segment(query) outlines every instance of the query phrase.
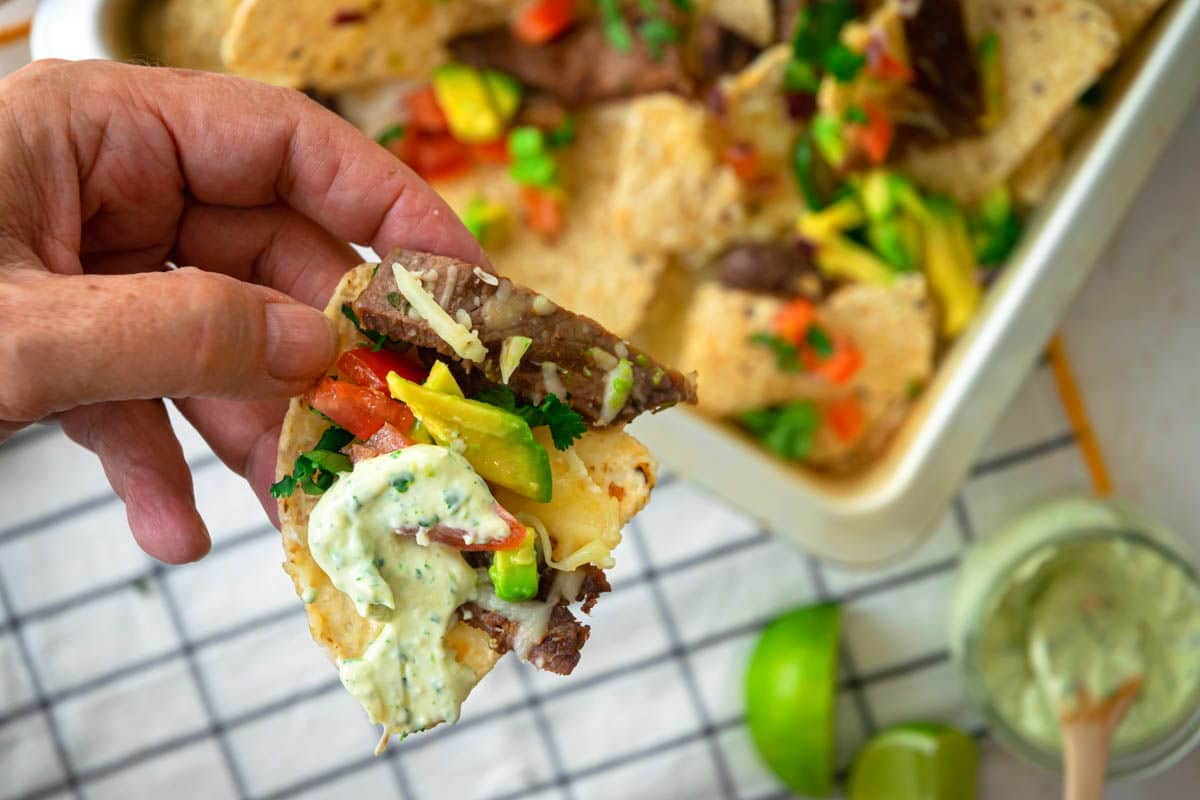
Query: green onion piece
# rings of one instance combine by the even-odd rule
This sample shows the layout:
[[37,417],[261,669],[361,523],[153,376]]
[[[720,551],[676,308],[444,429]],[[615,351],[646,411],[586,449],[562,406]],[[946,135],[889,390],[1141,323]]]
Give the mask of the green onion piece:
[[378,134],[376,141],[382,146],[387,147],[394,141],[401,139],[405,136],[405,126],[401,124],[395,124],[388,127]]
[[603,27],[606,37],[615,49],[622,52],[627,52],[632,49],[633,43],[632,37],[628,26],[620,11],[619,0],[596,0],[601,15]]
[[512,130],[509,135],[507,145],[510,156],[516,160],[522,160],[545,154],[545,142],[543,132],[535,126],[521,126]]
[[815,211],[820,209],[823,205],[820,194],[817,189],[814,175],[813,152],[812,140],[810,134],[806,132],[799,137],[793,151],[792,165],[794,177],[804,197],[809,209]]
[[551,187],[557,184],[557,164],[553,158],[545,153],[514,161],[509,168],[509,176],[520,185],[542,187]]
[[836,78],[839,82],[846,83],[854,79],[865,64],[866,59],[864,55],[856,53],[840,42],[835,44],[827,50],[824,56],[823,63],[825,70]]
[[793,93],[801,92],[814,93],[819,89],[819,75],[811,62],[793,58],[785,65],[784,80],[784,88],[786,92]]

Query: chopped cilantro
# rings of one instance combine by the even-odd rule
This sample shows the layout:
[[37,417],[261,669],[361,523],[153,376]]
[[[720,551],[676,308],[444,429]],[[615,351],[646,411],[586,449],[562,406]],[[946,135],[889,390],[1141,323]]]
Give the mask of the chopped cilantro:
[[846,83],[851,81],[856,77],[866,61],[865,56],[851,50],[845,45],[839,42],[828,49],[824,55],[823,64],[825,70],[836,78],[839,82]]
[[582,417],[554,394],[547,394],[540,405],[534,405],[519,403],[513,391],[506,386],[492,386],[483,390],[474,399],[500,408],[520,416],[531,427],[548,426],[555,446],[558,450],[565,450],[587,430]]
[[833,344],[827,333],[820,327],[816,325],[809,326],[806,336],[806,342],[820,358],[825,359],[833,355],[834,349]]
[[679,10],[685,13],[691,13],[694,9],[691,0],[671,0],[672,4]]
[[547,134],[545,138],[547,146],[552,149],[558,149],[569,145],[574,142],[576,135],[576,128],[577,124],[576,117],[571,114],[567,114],[563,119],[561,123]]
[[322,435],[314,448],[299,455],[295,460],[292,473],[284,476],[269,488],[271,495],[277,499],[290,497],[298,487],[306,494],[315,495],[321,494],[332,486],[337,473],[341,471],[348,471],[351,467],[349,459],[338,451],[353,439],[353,435],[338,426],[331,426]]
[[869,122],[869,118],[865,110],[860,106],[851,106],[845,112],[843,116],[844,121],[848,123],[859,124],[865,124]]
[[395,124],[388,127],[378,134],[376,139],[379,144],[385,147],[389,146],[392,142],[401,139],[405,136],[405,127],[400,124]]
[[820,417],[818,410],[810,401],[799,401],[782,406],[746,412],[739,416],[739,422],[771,451],[784,458],[799,461],[807,457],[812,447],[814,435],[819,425]]
[[402,295],[398,292],[389,292],[386,296],[386,300],[393,308],[400,309],[402,308],[404,300]]
[[791,343],[775,335],[763,332],[753,334],[750,338],[751,343],[769,348],[775,355],[777,366],[780,370],[788,372],[799,372],[801,368],[797,348]]
[[665,46],[676,43],[679,39],[679,32],[675,26],[661,18],[652,18],[641,23],[638,27],[639,33],[646,43],[651,56],[655,60],[661,60]]
[[598,0],[598,4],[606,37],[615,49],[622,52],[627,52],[632,49],[632,37],[628,26],[620,11],[619,0]]
[[341,307],[342,314],[348,319],[361,334],[373,343],[372,351],[377,351],[381,350],[388,339],[385,335],[364,328],[350,303],[344,303]]

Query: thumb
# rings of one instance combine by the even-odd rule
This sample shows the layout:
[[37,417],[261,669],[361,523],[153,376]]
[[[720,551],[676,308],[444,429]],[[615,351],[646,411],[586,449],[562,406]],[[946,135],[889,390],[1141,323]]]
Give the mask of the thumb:
[[187,268],[165,272],[105,276],[11,275],[0,287],[0,420],[29,421],[81,405],[116,400],[195,396],[255,398],[296,394],[320,374],[335,356],[334,330],[321,312],[273,290],[197,269]]

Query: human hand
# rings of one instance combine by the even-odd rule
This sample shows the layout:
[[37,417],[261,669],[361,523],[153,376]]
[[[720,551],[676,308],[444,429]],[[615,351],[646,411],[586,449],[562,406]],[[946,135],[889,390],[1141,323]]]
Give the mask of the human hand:
[[[172,564],[197,559],[209,551],[209,537],[195,506],[190,473],[160,398],[169,397],[227,465],[247,478],[274,521],[275,503],[266,490],[273,479],[278,430],[289,396],[299,393],[325,370],[336,354],[332,331],[320,311],[342,274],[359,261],[345,242],[367,243],[381,253],[399,245],[485,263],[485,256],[451,210],[408,168],[346,122],[295,92],[226,76],[98,62],[39,62],[0,81],[0,442],[30,422],[56,417],[69,437],[96,453],[115,492],[124,500],[133,536],[148,554]],[[200,268],[166,269],[166,261]]]

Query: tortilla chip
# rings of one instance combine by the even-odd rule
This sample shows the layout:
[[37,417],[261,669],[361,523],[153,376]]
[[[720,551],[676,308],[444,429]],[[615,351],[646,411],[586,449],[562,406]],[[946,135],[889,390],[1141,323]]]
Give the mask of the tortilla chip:
[[728,240],[744,215],[742,184],[730,167],[718,164],[705,108],[672,94],[655,94],[637,98],[631,102],[616,161],[618,170],[610,201],[614,228],[636,252],[661,253],[711,249]]
[[159,55],[163,63],[171,66],[224,73],[225,65],[221,58],[220,43],[241,0],[166,0],[161,9],[160,30],[157,40],[159,44]]
[[834,293],[818,310],[819,319],[830,331],[849,335],[863,356],[863,365],[848,385],[837,386],[817,376],[780,370],[770,350],[749,340],[753,334],[770,330],[771,322],[785,302],[779,298],[729,289],[715,282],[700,286],[687,319],[687,336],[681,368],[698,370],[701,388],[699,407],[704,413],[723,417],[803,399],[820,407],[851,394],[857,398],[866,418],[864,435],[850,442],[841,441],[827,425],[816,433],[808,461],[815,466],[837,470],[851,469],[874,456],[902,421],[910,402],[910,388],[923,384],[932,373],[936,342],[935,317],[924,277],[916,275],[898,280],[890,287],[854,283]]
[[1155,12],[1164,4],[1165,0],[1090,0],[1110,15],[1123,42],[1129,42]]
[[667,259],[661,255],[636,252],[614,229],[610,207],[622,133],[628,114],[628,104],[622,103],[581,112],[578,118],[576,143],[556,154],[567,195],[564,232],[553,242],[527,230],[519,221],[520,207],[519,188],[500,167],[475,169],[463,178],[439,183],[434,186],[460,216],[473,198],[480,197],[505,204],[517,221],[507,239],[489,247],[489,256],[500,273],[543,294],[561,306],[593,318],[619,336],[629,336],[639,325]]
[[503,20],[509,11],[506,5],[472,0],[348,0],[336,4],[323,0],[242,0],[221,43],[221,57],[229,70],[240,74],[280,76],[278,82],[293,86],[332,91],[389,80],[423,78],[445,59],[444,41],[461,30]]
[[[622,430],[589,431],[567,452],[554,449],[543,428],[535,433],[545,443],[555,464],[555,502],[520,508],[538,516],[547,526],[558,548],[560,527],[564,532],[564,549],[584,550],[588,547],[587,534],[593,534],[608,549],[620,540],[620,527],[644,506],[656,481],[656,465],[646,448]],[[284,569],[293,580],[298,596],[311,589],[315,599],[305,606],[313,639],[324,646],[334,659],[359,657],[378,633],[378,623],[359,617],[352,601],[335,587],[309,553],[307,542],[308,519],[319,498],[299,492],[279,501],[281,531],[286,558]],[[315,445],[328,424],[299,397],[292,399],[281,430],[275,475],[290,474],[297,456]],[[369,344],[340,311],[343,304],[352,301],[368,284],[377,265],[366,263],[345,274],[324,311],[337,332],[339,351]],[[501,656],[494,650],[487,634],[459,621],[447,631],[444,643],[481,679]],[[584,514],[580,508],[585,502],[599,511],[597,515]]]
[[725,110],[723,122],[732,140],[751,143],[761,161],[761,171],[765,174],[788,170],[800,124],[789,116],[784,98],[784,79],[786,68],[792,57],[791,45],[781,44],[767,49],[739,73],[722,78],[718,85]]
[[694,270],[672,260],[660,276],[656,290],[641,324],[633,335],[633,340],[638,346],[663,363],[675,364],[679,361],[684,341],[686,312],[691,302],[696,283]]
[[1056,129],[1052,129],[1034,147],[1014,172],[1010,180],[1010,186],[1014,200],[1021,206],[1032,207],[1040,204],[1048,194],[1063,165],[1064,155],[1064,145],[1061,137]]
[[775,13],[771,0],[709,0],[707,11],[724,27],[736,33],[761,47],[769,45],[775,39]]
[[1025,0],[1018,9],[1006,0],[964,0],[969,30],[976,41],[988,30],[995,31],[1002,40],[1007,111],[997,127],[984,136],[958,140],[926,150],[910,153],[903,167],[925,187],[946,193],[965,203],[973,202],[994,186],[1008,178],[1060,116],[1113,62],[1119,49],[1119,38],[1109,16],[1087,0]]

